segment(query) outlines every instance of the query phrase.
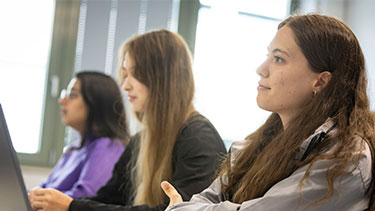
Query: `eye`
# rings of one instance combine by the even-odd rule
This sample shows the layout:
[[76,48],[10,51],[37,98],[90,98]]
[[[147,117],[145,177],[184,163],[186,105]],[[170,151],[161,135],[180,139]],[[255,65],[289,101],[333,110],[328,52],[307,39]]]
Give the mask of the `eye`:
[[125,80],[128,76],[128,72],[125,67],[124,69],[123,67],[123,76]]
[[71,91],[68,95],[68,96],[70,99],[74,99],[74,98],[78,97],[78,93],[77,93],[73,91]]
[[284,59],[278,56],[274,56],[276,64],[277,63],[284,62]]

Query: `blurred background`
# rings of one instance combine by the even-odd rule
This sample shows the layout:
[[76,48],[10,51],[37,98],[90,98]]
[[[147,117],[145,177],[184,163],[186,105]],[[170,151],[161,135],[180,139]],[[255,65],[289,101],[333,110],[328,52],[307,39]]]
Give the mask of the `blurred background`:
[[[61,123],[59,106],[57,102],[61,89],[65,88],[76,72],[83,70],[94,70],[103,72],[116,78],[118,50],[122,43],[133,35],[164,28],[177,32],[185,38],[193,54],[194,62],[194,75],[196,83],[196,93],[194,102],[197,110],[211,120],[228,146],[234,141],[243,139],[263,123],[269,113],[258,108],[255,101],[258,77],[254,70],[266,59],[267,47],[276,32],[278,23],[291,14],[319,13],[334,16],[342,20],[353,30],[360,42],[365,55],[369,80],[368,91],[371,102],[371,110],[375,109],[375,39],[375,28],[371,27],[375,18],[375,1],[369,0],[187,0],[22,0],[13,1],[1,0],[0,4],[0,25],[2,29],[0,37],[0,102],[3,107],[13,143],[21,163],[25,181],[28,188],[38,185],[48,174],[52,167],[61,155],[65,146],[77,137],[77,133]],[[137,122],[131,117],[130,122],[132,135],[137,131]]]

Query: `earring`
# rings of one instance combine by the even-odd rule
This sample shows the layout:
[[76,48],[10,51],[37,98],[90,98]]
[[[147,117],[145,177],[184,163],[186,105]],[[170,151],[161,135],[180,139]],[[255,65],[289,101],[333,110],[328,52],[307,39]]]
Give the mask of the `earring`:
[[317,93],[316,91],[313,91],[313,97],[315,97]]

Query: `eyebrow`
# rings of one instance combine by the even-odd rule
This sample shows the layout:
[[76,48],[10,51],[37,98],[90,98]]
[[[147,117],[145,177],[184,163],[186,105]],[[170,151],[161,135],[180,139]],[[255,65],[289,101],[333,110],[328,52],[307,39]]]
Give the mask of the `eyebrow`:
[[[278,48],[275,49],[271,52],[274,53],[281,53],[287,55],[289,58],[290,56],[287,52],[282,50]],[[269,50],[269,47],[266,48]]]
[[280,53],[284,54],[289,57],[290,57],[288,53],[287,52],[282,50],[278,48],[275,49],[271,52],[274,53]]

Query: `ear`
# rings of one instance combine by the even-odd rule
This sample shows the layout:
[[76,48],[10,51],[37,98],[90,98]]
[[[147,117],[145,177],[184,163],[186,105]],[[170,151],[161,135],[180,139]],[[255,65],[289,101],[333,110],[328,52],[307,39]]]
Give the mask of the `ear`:
[[332,74],[331,73],[327,71],[322,71],[324,72],[319,73],[317,79],[313,85],[313,92],[316,93],[317,93],[323,90],[332,78]]

